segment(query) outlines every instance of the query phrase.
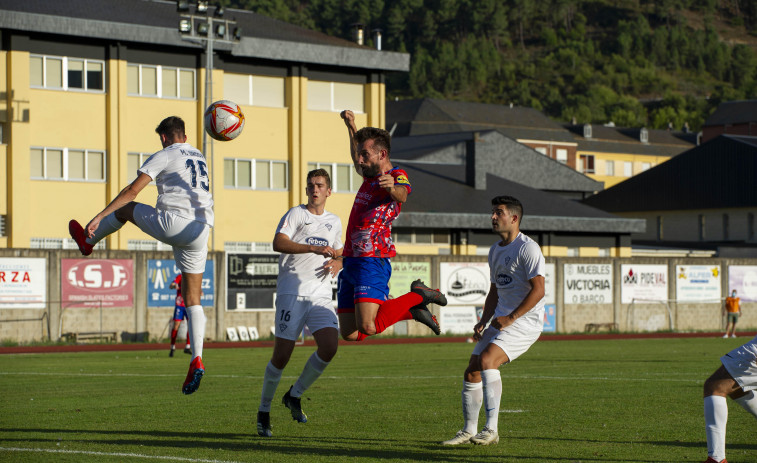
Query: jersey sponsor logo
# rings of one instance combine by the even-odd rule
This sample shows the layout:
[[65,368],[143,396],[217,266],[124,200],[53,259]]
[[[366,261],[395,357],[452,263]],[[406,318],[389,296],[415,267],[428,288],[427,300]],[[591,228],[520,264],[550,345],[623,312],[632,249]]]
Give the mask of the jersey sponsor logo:
[[409,179],[404,175],[398,175],[395,179],[395,183],[397,184],[401,184],[410,185]]
[[497,284],[506,286],[512,282],[512,277],[503,273],[501,273],[497,275],[496,280]]
[[316,237],[309,237],[306,241],[306,243],[310,245],[321,246],[328,246],[328,240],[322,238]]

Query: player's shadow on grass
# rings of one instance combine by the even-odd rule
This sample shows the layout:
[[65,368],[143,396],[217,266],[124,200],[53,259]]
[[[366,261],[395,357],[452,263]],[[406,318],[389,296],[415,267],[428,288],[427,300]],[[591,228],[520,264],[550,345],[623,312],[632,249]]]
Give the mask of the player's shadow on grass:
[[[484,447],[470,445],[451,447],[444,447],[436,442],[425,440],[404,441],[397,444],[385,439],[370,439],[351,437],[318,435],[309,437],[286,435],[263,439],[251,433],[207,433],[200,435],[183,431],[145,430],[90,430],[78,429],[0,428],[0,433],[4,441],[47,443],[54,447],[63,442],[70,446],[78,444],[101,445],[132,447],[147,447],[171,449],[193,449],[224,450],[242,453],[260,451],[296,456],[315,455],[334,458],[346,458],[393,459],[403,461],[427,461],[457,463],[479,462],[484,463],[501,463],[503,445]],[[535,452],[526,456],[509,453],[508,457],[523,461],[615,461],[647,461],[642,459],[616,459],[603,456],[591,457],[540,455]],[[20,433],[50,434],[50,438],[40,437],[23,438],[11,436]],[[649,444],[666,445],[681,444],[692,447],[701,447],[701,443],[649,442]],[[754,447],[735,444],[729,447],[736,449],[741,448],[749,449]],[[60,439],[61,434],[72,435],[70,440]],[[360,445],[372,447],[368,449],[355,448]],[[75,434],[82,434],[82,439],[74,437]],[[577,439],[557,439],[569,441]]]

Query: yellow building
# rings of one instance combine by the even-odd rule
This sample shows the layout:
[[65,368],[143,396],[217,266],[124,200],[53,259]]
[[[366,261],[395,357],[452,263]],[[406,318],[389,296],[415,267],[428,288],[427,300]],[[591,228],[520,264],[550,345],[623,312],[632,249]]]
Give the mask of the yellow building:
[[[67,222],[74,217],[84,224],[136,177],[136,170],[149,155],[161,148],[154,129],[165,116],[176,115],[185,120],[190,143],[204,150],[209,162],[217,223],[210,241],[211,250],[241,251],[268,250],[279,219],[288,208],[305,201],[304,186],[307,171],[318,165],[332,172],[334,193],[326,207],[346,220],[360,181],[351,167],[346,130],[338,113],[343,109],[355,110],[357,125],[384,126],[385,73],[409,70],[409,55],[378,50],[297,27],[245,11],[227,9],[222,17],[212,6],[207,13],[177,11],[177,2],[136,0],[66,1],[64,12],[56,2],[0,2],[0,92],[1,164],[7,171],[0,178],[0,213],[3,223],[0,248],[76,248],[68,236]],[[240,104],[246,117],[245,130],[235,141],[203,144],[202,116],[207,102],[228,98]],[[98,245],[110,249],[168,249],[129,225]],[[137,200],[153,205],[157,195],[155,187],[148,187]],[[177,27],[181,19],[189,20],[190,30],[182,36]],[[207,49],[214,49],[212,66],[207,66]]]

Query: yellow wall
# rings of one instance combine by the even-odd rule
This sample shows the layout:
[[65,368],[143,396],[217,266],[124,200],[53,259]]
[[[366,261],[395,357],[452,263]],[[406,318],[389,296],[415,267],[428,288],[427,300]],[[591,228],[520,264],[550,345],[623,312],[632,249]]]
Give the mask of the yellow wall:
[[[594,180],[604,182],[605,189],[609,188],[629,178],[623,175],[623,162],[633,162],[633,170],[632,174],[636,175],[642,172],[643,163],[650,163],[650,168],[665,162],[671,158],[667,156],[659,156],[643,155],[623,153],[618,154],[614,153],[609,153],[585,151],[579,151],[578,155],[593,155],[595,158],[595,173],[591,173],[585,174]],[[615,171],[613,176],[606,175],[606,161],[615,161]]]

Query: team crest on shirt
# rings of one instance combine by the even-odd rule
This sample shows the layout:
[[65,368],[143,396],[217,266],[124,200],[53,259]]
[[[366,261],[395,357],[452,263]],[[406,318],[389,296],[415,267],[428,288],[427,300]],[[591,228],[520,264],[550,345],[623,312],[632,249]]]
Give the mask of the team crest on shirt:
[[395,179],[395,183],[398,184],[402,184],[409,185],[410,183],[406,175],[398,175]]
[[512,277],[503,273],[499,273],[496,278],[497,285],[501,285],[505,286],[511,283],[512,281]]
[[510,255],[509,257],[508,255],[504,260],[504,264],[506,267],[509,263],[511,259]]
[[325,227],[326,227],[328,231],[331,231],[332,227],[332,225],[327,223],[326,225],[325,223]]
[[279,327],[282,332],[286,330],[287,326],[286,324],[282,323],[281,324],[280,322]]

